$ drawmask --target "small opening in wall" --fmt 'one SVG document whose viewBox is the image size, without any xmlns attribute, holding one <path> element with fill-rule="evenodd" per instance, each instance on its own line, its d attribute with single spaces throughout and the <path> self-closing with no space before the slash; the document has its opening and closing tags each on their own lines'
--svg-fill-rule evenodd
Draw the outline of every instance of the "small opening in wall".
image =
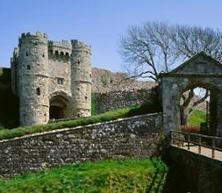
<svg viewBox="0 0 222 193">
<path fill-rule="evenodd" d="M 81 88 L 77 88 L 78 92 L 80 89 Z"/>
<path fill-rule="evenodd" d="M 89 99 L 87 98 L 89 97 L 85 96 L 85 100 Z"/>
<path fill-rule="evenodd" d="M 39 95 L 41 94 L 39 86 L 36 90 L 36 94 Z"/>
<path fill-rule="evenodd" d="M 65 84 L 64 83 L 64 78 L 57 78 L 57 83 L 61 85 Z"/>
<path fill-rule="evenodd" d="M 59 54 L 59 53 L 56 49 L 55 54 L 57 57 Z"/>
<path fill-rule="evenodd" d="M 26 53 L 26 56 L 29 56 L 28 50 Z"/>
<path fill-rule="evenodd" d="M 44 59 L 45 56 L 43 52 L 42 56 Z"/>
<path fill-rule="evenodd" d="M 65 55 L 67 56 L 65 57 L 69 57 L 69 53 L 67 51 Z"/>
<path fill-rule="evenodd" d="M 77 64 L 80 64 L 80 60 L 77 60 Z"/>
<path fill-rule="evenodd" d="M 64 52 L 59 53 L 62 55 L 60 56 L 64 56 Z"/>
<path fill-rule="evenodd" d="M 30 70 L 31 69 L 30 65 L 27 65 L 27 70 Z"/>
</svg>

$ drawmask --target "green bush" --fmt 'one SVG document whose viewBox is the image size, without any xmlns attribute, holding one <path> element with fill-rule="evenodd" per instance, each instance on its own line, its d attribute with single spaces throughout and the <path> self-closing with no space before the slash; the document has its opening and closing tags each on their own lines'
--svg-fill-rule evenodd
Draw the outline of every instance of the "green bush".
<svg viewBox="0 0 222 193">
<path fill-rule="evenodd" d="M 143 193 L 147 192 L 151 193 L 162 192 L 167 170 L 168 170 L 165 164 L 158 159 L 145 159 L 143 160 L 122 160 L 116 161 L 110 160 L 95 162 L 94 163 L 90 162 L 76 165 L 63 166 L 61 167 L 25 175 L 15 177 L 9 180 L 0 180 L 0 192 L 3 193 L 53 193 L 66 193 L 70 192 L 75 193 L 136 193 Z"/>
</svg>

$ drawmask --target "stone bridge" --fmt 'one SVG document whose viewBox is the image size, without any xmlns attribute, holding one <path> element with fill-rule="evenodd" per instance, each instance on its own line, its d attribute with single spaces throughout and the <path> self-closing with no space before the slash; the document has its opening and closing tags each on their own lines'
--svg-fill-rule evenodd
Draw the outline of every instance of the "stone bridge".
<svg viewBox="0 0 222 193">
<path fill-rule="evenodd" d="M 185 193 L 189 192 L 200 193 L 221 193 L 222 191 L 221 181 L 222 177 L 222 151 L 221 147 L 222 137 L 216 137 L 199 134 L 195 134 L 183 132 L 171 131 L 170 145 L 168 153 L 168 161 L 170 170 L 168 176 L 169 181 L 167 181 L 169 190 L 166 192 L 177 193 Z"/>
</svg>

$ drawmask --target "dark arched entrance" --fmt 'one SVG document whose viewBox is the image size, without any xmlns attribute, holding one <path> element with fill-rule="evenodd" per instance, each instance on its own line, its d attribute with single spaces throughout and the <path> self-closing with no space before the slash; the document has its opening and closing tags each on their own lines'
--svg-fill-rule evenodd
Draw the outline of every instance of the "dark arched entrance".
<svg viewBox="0 0 222 193">
<path fill-rule="evenodd" d="M 67 101 L 64 97 L 60 96 L 55 96 L 50 100 L 50 104 L 49 113 L 50 119 L 58 119 L 65 118 L 67 114 Z"/>
</svg>

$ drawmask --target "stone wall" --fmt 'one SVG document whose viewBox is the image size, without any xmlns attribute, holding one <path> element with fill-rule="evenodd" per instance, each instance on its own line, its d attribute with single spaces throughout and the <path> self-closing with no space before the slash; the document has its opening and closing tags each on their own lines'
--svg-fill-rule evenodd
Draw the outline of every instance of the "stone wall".
<svg viewBox="0 0 222 193">
<path fill-rule="evenodd" d="M 147 157 L 161 154 L 160 153 L 161 147 L 161 124 L 162 122 L 160 114 L 150 114 L 144 115 L 121 119 L 109 122 L 101 123 L 73 128 L 66 128 L 49 132 L 31 135 L 18 138 L 0 141 L 0 175 L 5 177 L 14 175 L 23 172 L 40 170 L 46 168 L 69 163 L 76 163 L 91 160 L 109 159 L 110 158 L 119 159 L 129 157 Z"/>
<path fill-rule="evenodd" d="M 131 88 L 139 90 L 140 89 L 149 89 L 157 85 L 154 81 L 144 81 L 136 79 L 132 79 L 125 73 L 117 72 L 113 72 L 105 69 L 97 68 L 92 68 L 92 92 L 95 93 L 103 93 L 113 91 L 127 90 L 128 91 L 133 89 Z"/>
<path fill-rule="evenodd" d="M 96 93 L 94 99 L 96 103 L 96 113 L 102 113 L 111 110 L 119 108 L 121 108 L 133 105 L 146 103 L 150 102 L 151 104 L 153 101 L 153 94 L 152 89 L 139 89 L 141 90 L 136 90 L 124 91 L 126 90 L 120 91 L 115 91 L 103 93 Z"/>
<path fill-rule="evenodd" d="M 174 147 L 170 147 L 168 156 L 169 160 L 169 167 L 170 169 L 168 174 L 166 188 L 165 192 L 174 193 L 179 193 L 177 192 L 184 193 L 190 192 L 201 193 L 218 193 L 222 192 L 221 180 L 222 178 L 222 162 L 217 160 L 211 159 L 207 157 L 190 152 L 186 150 L 181 149 Z"/>
</svg>

